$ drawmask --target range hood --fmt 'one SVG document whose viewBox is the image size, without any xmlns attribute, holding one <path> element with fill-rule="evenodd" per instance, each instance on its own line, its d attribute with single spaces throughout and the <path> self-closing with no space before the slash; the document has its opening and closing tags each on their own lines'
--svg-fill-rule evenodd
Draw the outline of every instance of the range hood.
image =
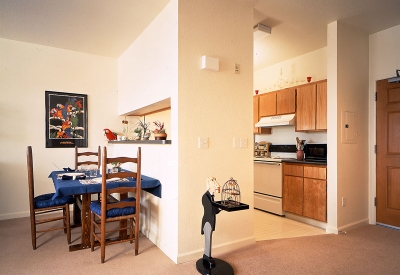
<svg viewBox="0 0 400 275">
<path fill-rule="evenodd" d="M 255 124 L 255 127 L 272 127 L 281 126 L 294 125 L 295 121 L 295 114 L 286 114 L 288 115 L 283 115 L 266 117 L 262 117 L 259 122 Z"/>
</svg>

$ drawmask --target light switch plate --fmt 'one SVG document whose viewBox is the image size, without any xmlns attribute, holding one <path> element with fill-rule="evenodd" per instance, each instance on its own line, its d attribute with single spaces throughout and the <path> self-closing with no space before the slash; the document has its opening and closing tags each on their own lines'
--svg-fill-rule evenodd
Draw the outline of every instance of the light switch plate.
<svg viewBox="0 0 400 275">
<path fill-rule="evenodd" d="M 198 137 L 198 148 L 203 149 L 207 149 L 209 147 L 208 138 L 209 137 L 205 138 Z"/>
<path fill-rule="evenodd" d="M 247 138 L 240 138 L 240 148 L 247 148 Z"/>
<path fill-rule="evenodd" d="M 240 138 L 236 137 L 234 137 L 233 140 L 233 148 L 240 148 Z"/>
</svg>

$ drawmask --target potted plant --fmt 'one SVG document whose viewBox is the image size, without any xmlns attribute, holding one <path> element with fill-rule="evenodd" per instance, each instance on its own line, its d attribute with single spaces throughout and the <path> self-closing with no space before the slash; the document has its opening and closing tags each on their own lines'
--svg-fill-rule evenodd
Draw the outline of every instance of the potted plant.
<svg viewBox="0 0 400 275">
<path fill-rule="evenodd" d="M 155 139 L 156 140 L 166 140 L 167 136 L 166 131 L 165 133 L 164 123 L 163 123 L 159 121 L 154 121 L 156 122 L 153 122 L 156 126 L 157 127 L 153 132 Z"/>
<path fill-rule="evenodd" d="M 111 163 L 112 167 L 112 173 L 116 173 L 121 171 L 120 164 L 120 162 L 113 162 Z"/>
<path fill-rule="evenodd" d="M 142 129 L 140 127 L 136 127 L 134 130 L 134 140 L 140 140 L 141 138 Z"/>
<path fill-rule="evenodd" d="M 150 122 L 146 123 L 145 120 L 145 118 L 142 122 L 139 118 L 138 121 L 139 121 L 137 125 L 142 128 L 142 135 L 144 136 L 142 136 L 144 140 L 149 139 L 150 135 L 149 130 Z"/>
</svg>

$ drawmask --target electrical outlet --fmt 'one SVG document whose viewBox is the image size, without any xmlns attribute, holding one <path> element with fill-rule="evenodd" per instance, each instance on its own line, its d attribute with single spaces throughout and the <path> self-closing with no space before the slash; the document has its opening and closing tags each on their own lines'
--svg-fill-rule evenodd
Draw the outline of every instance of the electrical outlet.
<svg viewBox="0 0 400 275">
<path fill-rule="evenodd" d="M 239 65 L 240 64 L 236 63 L 234 65 L 235 70 L 234 71 L 235 74 L 239 74 L 240 72 Z"/>
<path fill-rule="evenodd" d="M 346 205 L 346 198 L 344 197 L 342 197 L 342 207 L 345 207 Z"/>
<path fill-rule="evenodd" d="M 208 138 L 204 138 L 198 137 L 198 148 L 203 149 L 207 149 L 209 145 L 208 140 Z"/>
</svg>

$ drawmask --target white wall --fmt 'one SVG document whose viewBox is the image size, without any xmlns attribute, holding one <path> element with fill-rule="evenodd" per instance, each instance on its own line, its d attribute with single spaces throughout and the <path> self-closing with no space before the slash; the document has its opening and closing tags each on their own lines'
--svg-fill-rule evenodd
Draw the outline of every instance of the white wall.
<svg viewBox="0 0 400 275">
<path fill-rule="evenodd" d="M 45 90 L 64 92 L 88 94 L 88 122 L 89 134 L 88 145 L 93 148 L 99 145 L 105 146 L 103 128 L 117 129 L 121 123 L 117 115 L 117 60 L 32 44 L 3 39 L 0 40 L 0 102 L 0 163 L 1 167 L 0 178 L 0 219 L 6 219 L 29 216 L 28 194 L 26 160 L 26 146 L 31 145 L 33 149 L 33 156 L 36 193 L 41 194 L 54 191 L 53 183 L 48 177 L 50 172 L 57 169 L 55 165 L 61 167 L 74 167 L 74 149 L 58 148 L 45 148 Z"/>
<path fill-rule="evenodd" d="M 400 56 L 399 52 L 400 46 L 400 25 L 382 31 L 369 36 L 369 42 L 369 120 L 369 189 L 369 223 L 376 224 L 376 208 L 373 203 L 373 200 L 376 195 L 376 156 L 373 149 L 376 142 L 376 103 L 374 100 L 374 95 L 376 91 L 376 81 L 382 79 L 393 77 L 395 76 L 395 70 L 400 68 Z"/>
<path fill-rule="evenodd" d="M 206 177 L 215 176 L 222 186 L 232 176 L 240 186 L 242 202 L 251 205 L 249 210 L 228 213 L 223 211 L 217 215 L 216 229 L 213 235 L 213 254 L 223 251 L 231 251 L 237 247 L 254 242 L 253 221 L 253 150 L 251 144 L 253 130 L 252 125 L 253 49 L 252 27 L 253 9 L 229 0 L 215 0 L 195 1 L 179 1 L 179 92 L 178 96 L 179 172 L 179 221 L 178 225 L 179 237 L 179 261 L 198 259 L 203 255 L 204 237 L 200 234 L 203 209 L 200 199 L 206 190 Z M 203 55 L 219 58 L 220 71 L 201 70 L 201 59 Z M 232 141 L 234 137 L 248 138 L 249 144 L 248 148 L 233 148 Z M 197 137 L 209 137 L 209 149 L 197 149 Z M 234 63 L 240 64 L 240 74 L 234 74 Z M 220 199 L 220 195 L 216 195 L 216 199 Z"/>
<path fill-rule="evenodd" d="M 259 94 L 290 87 L 301 85 L 306 83 L 306 77 L 311 76 L 313 82 L 326 79 L 327 65 L 327 61 L 326 57 L 327 51 L 326 47 L 308 53 L 288 60 L 259 70 L 254 72 L 254 90 L 259 90 Z"/>
<path fill-rule="evenodd" d="M 173 0 L 169 2 L 160 13 L 135 41 L 121 56 L 118 60 L 118 110 L 119 114 L 127 113 L 167 98 L 171 98 L 171 111 L 145 116 L 146 122 L 151 122 L 151 129 L 155 129 L 152 121 L 159 120 L 164 122 L 171 145 L 141 145 L 142 155 L 142 174 L 159 179 L 162 184 L 162 199 L 158 198 L 145 192 L 141 210 L 142 214 L 141 231 L 169 257 L 177 263 L 178 245 L 178 180 L 177 176 L 178 170 L 177 150 L 178 146 L 177 122 L 178 112 L 177 104 L 178 82 L 178 27 L 177 23 L 178 13 L 177 1 Z M 116 144 L 109 146 L 115 155 L 127 154 L 136 155 L 137 146 L 130 144 Z M 136 123 L 138 118 L 143 121 L 144 117 L 126 117 L 132 126 Z"/>
</svg>

